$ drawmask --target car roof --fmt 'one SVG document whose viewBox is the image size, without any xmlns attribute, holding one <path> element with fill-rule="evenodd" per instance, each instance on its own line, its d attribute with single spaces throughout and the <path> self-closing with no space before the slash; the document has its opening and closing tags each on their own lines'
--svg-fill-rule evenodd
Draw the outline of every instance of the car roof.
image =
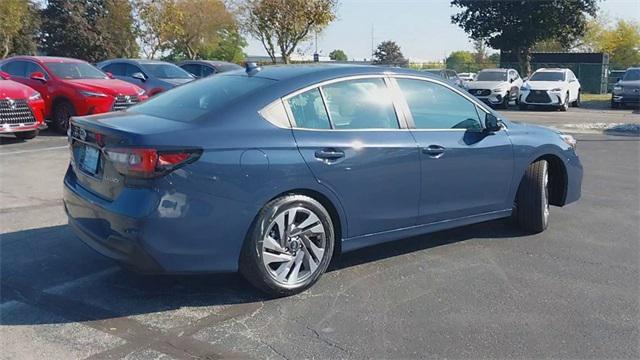
<svg viewBox="0 0 640 360">
<path fill-rule="evenodd" d="M 488 68 L 490 69 L 485 69 L 479 71 L 481 72 L 506 72 L 513 69 L 497 68 Z"/>
<path fill-rule="evenodd" d="M 208 64 L 216 66 L 225 65 L 237 65 L 237 64 L 229 62 L 216 60 L 184 60 L 179 62 L 178 61 L 177 65 L 190 64 Z"/>
<path fill-rule="evenodd" d="M 81 63 L 79 62 L 85 63 L 86 61 L 78 59 L 72 58 L 63 57 L 45 56 L 32 56 L 23 55 L 19 56 L 15 56 L 4 60 L 29 60 L 34 61 L 40 63 L 64 62 L 71 63 Z"/>
<path fill-rule="evenodd" d="M 538 69 L 534 72 L 565 72 L 569 70 L 570 69 L 564 68 L 541 68 L 539 69 Z"/>
<path fill-rule="evenodd" d="M 136 64 L 172 64 L 169 62 L 159 60 L 147 59 L 132 59 L 122 58 L 118 58 L 116 59 L 111 59 L 100 62 L 100 64 L 105 64 L 115 62 L 133 63 Z"/>
<path fill-rule="evenodd" d="M 302 64 L 300 65 L 272 65 L 264 67 L 254 76 L 264 78 L 276 80 L 288 80 L 310 76 L 327 79 L 363 75 L 403 74 L 426 77 L 434 79 L 438 79 L 438 77 L 428 73 L 414 70 L 395 67 L 370 65 L 331 64 Z M 237 70 L 225 73 L 230 75 L 245 72 L 244 70 Z"/>
</svg>

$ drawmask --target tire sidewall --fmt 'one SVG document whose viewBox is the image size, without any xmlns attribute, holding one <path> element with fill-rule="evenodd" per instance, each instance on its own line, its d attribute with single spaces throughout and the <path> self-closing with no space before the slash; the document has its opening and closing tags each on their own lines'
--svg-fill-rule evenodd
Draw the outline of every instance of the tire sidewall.
<svg viewBox="0 0 640 360">
<path fill-rule="evenodd" d="M 57 130 L 62 133 L 67 131 L 69 126 L 70 117 L 73 116 L 75 112 L 72 104 L 68 101 L 64 101 L 57 104 L 54 109 L 54 124 Z M 61 119 L 60 111 L 65 111 L 65 115 L 69 116 L 65 119 Z"/>
<path fill-rule="evenodd" d="M 335 232 L 331 218 L 327 210 L 317 201 L 307 196 L 301 195 L 286 195 L 268 203 L 259 213 L 245 242 L 240 261 L 240 271 L 250 282 L 270 294 L 283 296 L 295 294 L 303 291 L 315 283 L 327 269 L 330 263 L 335 245 Z M 315 213 L 323 224 L 325 231 L 325 254 L 316 272 L 302 283 L 295 285 L 282 284 L 273 279 L 264 267 L 262 256 L 262 240 L 269 226 L 278 215 L 287 210 L 296 207 L 303 207 Z"/>
</svg>

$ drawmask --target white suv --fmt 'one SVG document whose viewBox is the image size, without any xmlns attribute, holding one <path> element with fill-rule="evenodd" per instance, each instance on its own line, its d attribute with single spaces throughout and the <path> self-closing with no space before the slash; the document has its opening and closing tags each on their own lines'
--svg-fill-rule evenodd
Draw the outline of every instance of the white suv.
<svg viewBox="0 0 640 360">
<path fill-rule="evenodd" d="M 560 68 L 541 68 L 533 73 L 529 79 L 524 83 L 520 90 L 519 106 L 522 111 L 530 105 L 535 105 L 554 106 L 558 108 L 562 111 L 566 111 L 570 105 L 576 107 L 580 106 L 580 83 L 574 74 L 570 69 Z"/>
<path fill-rule="evenodd" d="M 495 107 L 508 108 L 510 101 L 514 100 L 517 105 L 519 90 L 522 84 L 522 80 L 516 70 L 512 69 L 484 69 L 477 74 L 475 81 L 466 83 L 468 88 L 468 92 L 489 105 Z"/>
</svg>

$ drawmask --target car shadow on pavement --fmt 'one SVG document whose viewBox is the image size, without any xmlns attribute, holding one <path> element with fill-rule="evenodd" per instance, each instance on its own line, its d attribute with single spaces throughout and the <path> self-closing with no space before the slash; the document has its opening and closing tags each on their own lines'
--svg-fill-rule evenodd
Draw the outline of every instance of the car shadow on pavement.
<svg viewBox="0 0 640 360">
<path fill-rule="evenodd" d="M 213 313 L 222 316 L 228 311 L 238 311 L 232 305 L 257 303 L 271 299 L 255 289 L 237 274 L 216 275 L 141 275 L 121 268 L 114 262 L 94 252 L 75 237 L 66 225 L 0 234 L 0 325 L 26 325 L 49 324 L 102 320 L 140 315 L 145 316 L 165 311 L 190 309 L 195 312 Z M 524 235 L 506 220 L 483 223 L 379 245 L 345 254 L 334 260 L 328 271 L 339 271 L 354 266 L 466 240 L 483 238 L 488 239 L 517 237 Z"/>
</svg>

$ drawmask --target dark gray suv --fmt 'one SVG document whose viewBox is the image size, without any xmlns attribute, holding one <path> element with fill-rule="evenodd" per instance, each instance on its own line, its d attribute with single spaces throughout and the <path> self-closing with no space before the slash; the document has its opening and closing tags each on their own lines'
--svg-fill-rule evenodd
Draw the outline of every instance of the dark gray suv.
<svg viewBox="0 0 640 360">
<path fill-rule="evenodd" d="M 185 60 L 177 63 L 178 66 L 187 71 L 193 75 L 197 78 L 204 77 L 224 72 L 242 69 L 242 67 L 236 64 L 222 61 L 202 60 Z"/>
<path fill-rule="evenodd" d="M 616 108 L 625 107 L 627 104 L 636 107 L 640 106 L 640 67 L 636 67 L 627 69 L 622 78 L 621 77 L 613 87 L 611 103 L 611 108 Z"/>
<path fill-rule="evenodd" d="M 127 59 L 112 59 L 97 64 L 97 67 L 110 74 L 115 78 L 129 82 L 143 88 L 149 96 L 152 96 L 195 79 L 191 74 L 176 65 L 166 62 L 155 60 Z"/>
</svg>

